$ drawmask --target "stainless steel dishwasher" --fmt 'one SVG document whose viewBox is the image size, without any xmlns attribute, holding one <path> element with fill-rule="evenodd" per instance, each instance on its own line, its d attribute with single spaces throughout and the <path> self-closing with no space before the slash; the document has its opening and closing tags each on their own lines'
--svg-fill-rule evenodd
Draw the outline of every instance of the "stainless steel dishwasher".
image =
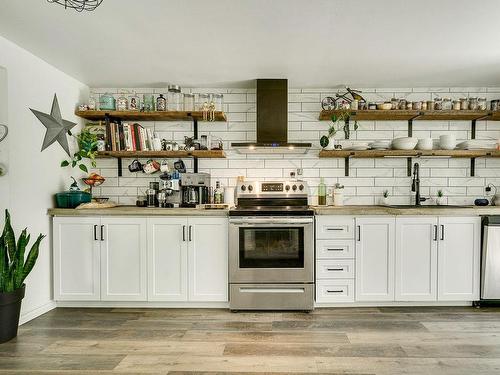
<svg viewBox="0 0 500 375">
<path fill-rule="evenodd" d="M 500 216 L 487 216 L 483 218 L 483 236 L 482 255 L 481 278 L 481 300 L 496 300 L 500 301 Z"/>
</svg>

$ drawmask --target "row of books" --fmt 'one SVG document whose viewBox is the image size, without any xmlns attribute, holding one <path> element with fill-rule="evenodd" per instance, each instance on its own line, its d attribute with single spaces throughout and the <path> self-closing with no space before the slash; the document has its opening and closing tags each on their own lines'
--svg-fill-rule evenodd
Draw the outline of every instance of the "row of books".
<svg viewBox="0 0 500 375">
<path fill-rule="evenodd" d="M 153 151 L 153 139 L 154 137 L 152 129 L 147 129 L 137 123 L 124 123 L 120 124 L 111 122 L 106 127 L 106 135 L 105 139 L 106 143 L 106 150 L 111 151 Z"/>
</svg>

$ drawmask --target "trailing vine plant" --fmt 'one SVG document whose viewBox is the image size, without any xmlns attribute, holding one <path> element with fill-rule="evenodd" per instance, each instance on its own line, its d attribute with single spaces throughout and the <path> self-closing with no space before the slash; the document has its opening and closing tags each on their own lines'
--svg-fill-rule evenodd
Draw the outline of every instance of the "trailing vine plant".
<svg viewBox="0 0 500 375">
<path fill-rule="evenodd" d="M 88 129 L 83 129 L 77 136 L 73 135 L 77 140 L 79 150 L 74 153 L 73 157 L 69 160 L 63 160 L 61 163 L 61 167 L 65 167 L 70 166 L 73 168 L 77 167 L 84 172 L 88 173 L 88 168 L 86 164 L 86 159 L 89 159 L 92 167 L 96 168 L 96 163 L 95 159 L 97 155 L 97 143 L 98 139 L 96 134 L 92 134 Z"/>
<path fill-rule="evenodd" d="M 325 147 L 329 144 L 329 139 L 335 136 L 339 130 L 343 130 L 345 139 L 350 139 L 350 128 L 348 122 L 351 112 L 350 108 L 342 108 L 337 111 L 337 113 L 332 115 L 331 118 L 332 123 L 330 125 L 328 129 L 328 136 L 322 136 L 320 140 L 320 146 Z M 353 129 L 355 131 L 359 128 L 357 120 L 354 120 Z"/>
</svg>

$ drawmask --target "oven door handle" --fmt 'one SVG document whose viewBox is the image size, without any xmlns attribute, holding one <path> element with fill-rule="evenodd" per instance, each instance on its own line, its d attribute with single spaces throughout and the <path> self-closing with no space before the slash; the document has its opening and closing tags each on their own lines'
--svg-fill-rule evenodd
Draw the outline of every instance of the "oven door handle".
<svg viewBox="0 0 500 375">
<path fill-rule="evenodd" d="M 305 225 L 314 223 L 312 219 L 289 219 L 281 220 L 259 219 L 236 219 L 238 220 L 231 219 L 229 224 L 242 225 L 253 225 L 257 224 L 274 225 L 272 224 L 281 225 L 286 224 L 301 225 Z"/>
</svg>

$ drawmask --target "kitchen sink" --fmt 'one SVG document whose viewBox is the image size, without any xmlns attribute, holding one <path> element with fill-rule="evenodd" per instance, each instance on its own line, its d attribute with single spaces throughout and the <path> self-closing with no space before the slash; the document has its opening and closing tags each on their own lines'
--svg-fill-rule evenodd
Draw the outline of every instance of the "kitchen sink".
<svg viewBox="0 0 500 375">
<path fill-rule="evenodd" d="M 402 209 L 415 208 L 466 208 L 470 206 L 462 205 L 419 205 L 421 206 L 413 205 L 381 205 L 381 207 L 385 207 Z"/>
</svg>

